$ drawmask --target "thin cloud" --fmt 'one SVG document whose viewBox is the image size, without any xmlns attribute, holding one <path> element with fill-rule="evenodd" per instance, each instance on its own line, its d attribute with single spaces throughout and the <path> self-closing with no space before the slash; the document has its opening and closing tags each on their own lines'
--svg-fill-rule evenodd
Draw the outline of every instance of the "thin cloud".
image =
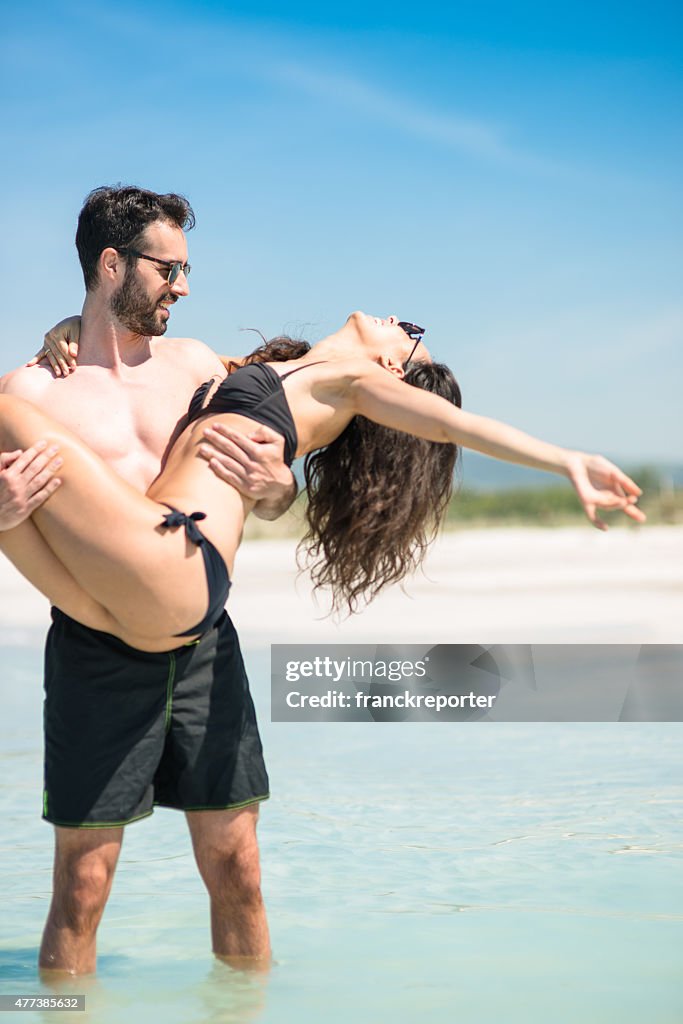
<svg viewBox="0 0 683 1024">
<path fill-rule="evenodd" d="M 482 120 L 454 114 L 444 114 L 421 107 L 406 97 L 388 94 L 358 77 L 314 71 L 295 63 L 282 63 L 269 68 L 268 76 L 317 98 L 323 97 L 348 108 L 362 112 L 364 116 L 378 120 L 404 134 L 436 143 L 451 149 L 456 149 L 481 159 L 522 169 L 540 171 L 556 171 L 561 169 L 550 161 L 540 158 L 509 145 L 498 128 Z"/>
</svg>

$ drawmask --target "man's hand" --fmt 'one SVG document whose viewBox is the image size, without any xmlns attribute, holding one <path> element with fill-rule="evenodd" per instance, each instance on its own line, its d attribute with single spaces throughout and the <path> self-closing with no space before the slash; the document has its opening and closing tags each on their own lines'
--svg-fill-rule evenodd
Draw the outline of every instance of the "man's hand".
<svg viewBox="0 0 683 1024">
<path fill-rule="evenodd" d="M 60 485 L 61 481 L 53 475 L 62 464 L 62 458 L 56 457 L 58 449 L 54 447 L 47 449 L 46 442 L 41 441 L 24 451 L 16 451 L 9 453 L 0 453 L 0 531 L 10 530 L 25 520 L 53 494 Z"/>
<path fill-rule="evenodd" d="M 293 475 L 283 460 L 284 438 L 275 431 L 261 424 L 247 436 L 222 424 L 215 424 L 203 430 L 207 442 L 200 446 L 199 451 L 219 478 L 234 487 L 246 497 L 256 501 L 253 511 L 260 519 L 275 520 L 287 510 L 296 496 L 297 488 Z"/>
<path fill-rule="evenodd" d="M 56 376 L 67 376 L 76 369 L 79 344 L 81 321 L 81 316 L 73 316 L 61 321 L 46 333 L 42 348 L 26 365 L 30 367 L 45 359 L 49 362 Z"/>
</svg>

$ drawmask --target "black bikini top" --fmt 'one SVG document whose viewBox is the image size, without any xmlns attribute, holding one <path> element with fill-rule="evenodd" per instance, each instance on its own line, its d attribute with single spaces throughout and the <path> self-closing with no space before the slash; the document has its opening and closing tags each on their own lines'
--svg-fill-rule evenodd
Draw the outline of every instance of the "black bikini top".
<svg viewBox="0 0 683 1024">
<path fill-rule="evenodd" d="M 249 418 L 272 428 L 284 437 L 284 461 L 289 467 L 295 458 L 298 442 L 297 431 L 282 383 L 291 374 L 315 364 L 311 363 L 296 368 L 280 376 L 271 366 L 265 363 L 255 363 L 239 368 L 221 381 L 207 404 L 203 404 L 213 381 L 207 381 L 198 388 L 192 398 L 188 410 L 188 422 L 192 423 L 202 416 L 223 413 L 235 413 Z"/>
</svg>

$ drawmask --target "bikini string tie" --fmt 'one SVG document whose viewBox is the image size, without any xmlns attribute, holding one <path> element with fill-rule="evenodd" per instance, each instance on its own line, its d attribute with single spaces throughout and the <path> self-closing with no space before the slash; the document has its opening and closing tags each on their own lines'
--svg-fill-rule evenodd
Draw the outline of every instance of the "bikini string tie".
<svg viewBox="0 0 683 1024">
<path fill-rule="evenodd" d="M 206 539 L 197 526 L 196 523 L 206 518 L 206 514 L 202 512 L 194 512 L 188 515 L 178 510 L 173 510 L 164 516 L 161 525 L 162 528 L 175 528 L 180 526 L 184 526 L 186 535 L 189 541 L 200 547 Z"/>
</svg>

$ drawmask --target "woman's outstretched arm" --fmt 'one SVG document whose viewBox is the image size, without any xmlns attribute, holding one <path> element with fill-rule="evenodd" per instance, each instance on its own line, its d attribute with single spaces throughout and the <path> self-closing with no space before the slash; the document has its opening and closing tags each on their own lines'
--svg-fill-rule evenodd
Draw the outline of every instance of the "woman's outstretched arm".
<svg viewBox="0 0 683 1024">
<path fill-rule="evenodd" d="M 601 456 L 574 451 L 542 441 L 499 421 L 464 411 L 438 396 L 408 385 L 380 367 L 372 366 L 364 369 L 351 379 L 349 389 L 356 412 L 378 423 L 437 442 L 456 444 L 495 458 L 563 475 L 571 481 L 590 521 L 599 529 L 607 529 L 606 525 L 598 516 L 597 509 L 621 510 L 636 522 L 644 522 L 646 517 L 635 504 L 642 492 L 636 483 L 611 462 Z"/>
</svg>

